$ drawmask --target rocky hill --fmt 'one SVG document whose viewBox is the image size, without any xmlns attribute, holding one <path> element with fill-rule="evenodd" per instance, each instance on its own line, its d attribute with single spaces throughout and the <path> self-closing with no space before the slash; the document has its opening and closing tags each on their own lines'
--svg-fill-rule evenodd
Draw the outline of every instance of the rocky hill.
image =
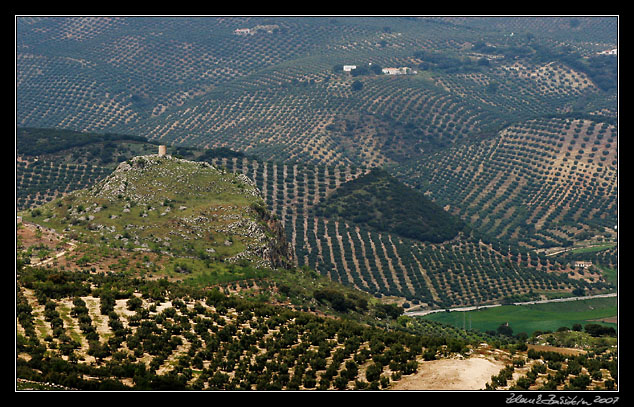
<svg viewBox="0 0 634 407">
<path fill-rule="evenodd" d="M 290 250 L 278 221 L 268 213 L 260 192 L 253 182 L 246 176 L 232 174 L 206 163 L 189 161 L 168 156 L 148 155 L 135 157 L 119 164 L 113 173 L 90 188 L 76 191 L 25 214 L 25 220 L 33 221 L 75 237 L 79 241 L 87 242 L 97 239 L 109 246 L 163 254 L 173 257 L 203 260 L 211 259 L 228 263 L 248 262 L 258 267 L 275 267 L 286 263 Z M 190 270 L 192 266 L 185 266 L 184 270 Z"/>
</svg>

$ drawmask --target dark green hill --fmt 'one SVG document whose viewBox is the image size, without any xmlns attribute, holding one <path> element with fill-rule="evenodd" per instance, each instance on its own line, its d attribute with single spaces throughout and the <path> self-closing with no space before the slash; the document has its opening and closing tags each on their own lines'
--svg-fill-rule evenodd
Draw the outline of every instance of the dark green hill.
<svg viewBox="0 0 634 407">
<path fill-rule="evenodd" d="M 464 223 L 448 213 L 423 195 L 400 182 L 385 171 L 380 169 L 373 169 L 369 173 L 343 185 L 321 204 L 316 209 L 317 216 L 336 217 L 369 227 L 379 231 L 391 232 L 407 238 L 435 243 L 439 243 L 453 238 L 465 227 Z"/>
</svg>

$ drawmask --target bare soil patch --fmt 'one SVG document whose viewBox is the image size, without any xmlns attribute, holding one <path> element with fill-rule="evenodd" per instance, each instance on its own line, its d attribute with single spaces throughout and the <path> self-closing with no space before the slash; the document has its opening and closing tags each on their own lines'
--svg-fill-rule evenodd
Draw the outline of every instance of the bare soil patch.
<svg viewBox="0 0 634 407">
<path fill-rule="evenodd" d="M 487 383 L 491 381 L 491 376 L 497 375 L 501 369 L 505 366 L 504 362 L 480 357 L 473 357 L 466 359 L 444 359 L 421 362 L 419 366 L 418 372 L 410 376 L 405 377 L 392 388 L 394 390 L 479 390 L 484 389 Z"/>
<path fill-rule="evenodd" d="M 51 250 L 55 250 L 57 246 L 61 244 L 63 236 L 53 230 L 30 223 L 24 222 L 20 222 L 21 227 L 18 227 L 16 232 L 18 237 L 21 241 L 22 245 L 26 248 L 33 246 L 46 246 Z"/>
<path fill-rule="evenodd" d="M 590 320 L 588 321 L 597 322 L 601 322 L 618 324 L 618 317 L 616 316 L 612 317 L 610 317 L 595 319 Z"/>
<path fill-rule="evenodd" d="M 533 349 L 536 351 L 555 352 L 560 353 L 566 355 L 571 355 L 575 356 L 580 354 L 584 354 L 587 352 L 581 349 L 571 348 L 558 347 L 545 345 L 535 345 L 529 344 L 527 349 Z"/>
</svg>

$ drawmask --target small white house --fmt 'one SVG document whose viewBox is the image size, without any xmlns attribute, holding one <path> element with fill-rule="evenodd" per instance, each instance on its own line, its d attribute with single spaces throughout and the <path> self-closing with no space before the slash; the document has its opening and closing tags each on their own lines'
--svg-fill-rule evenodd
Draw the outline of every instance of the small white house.
<svg viewBox="0 0 634 407">
<path fill-rule="evenodd" d="M 600 55 L 617 55 L 617 49 L 615 48 L 613 49 L 607 50 L 599 52 L 597 53 Z"/>
<path fill-rule="evenodd" d="M 234 32 L 237 35 L 247 35 L 251 34 L 251 30 L 248 28 L 238 28 L 240 29 L 235 29 Z"/>
<path fill-rule="evenodd" d="M 399 75 L 403 74 L 403 75 L 412 73 L 412 72 L 411 68 L 407 67 L 402 67 L 398 68 L 383 68 L 382 71 L 384 74 L 393 75 Z"/>
<path fill-rule="evenodd" d="M 590 261 L 576 261 L 575 260 L 574 265 L 576 268 L 584 268 L 584 269 L 592 266 L 592 262 Z"/>
<path fill-rule="evenodd" d="M 345 72 L 349 72 L 357 68 L 357 66 L 355 65 L 343 65 L 343 71 Z"/>
<path fill-rule="evenodd" d="M 383 68 L 382 71 L 384 74 L 391 75 L 396 75 L 401 74 L 400 69 L 398 68 Z"/>
</svg>

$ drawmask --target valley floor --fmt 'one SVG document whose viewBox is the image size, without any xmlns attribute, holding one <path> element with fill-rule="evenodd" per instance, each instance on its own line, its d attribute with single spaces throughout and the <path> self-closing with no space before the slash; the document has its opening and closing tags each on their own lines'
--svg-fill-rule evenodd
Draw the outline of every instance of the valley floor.
<svg viewBox="0 0 634 407">
<path fill-rule="evenodd" d="M 512 305 L 520 306 L 521 305 L 541 304 L 574 301 L 578 301 L 596 298 L 602 298 L 617 297 L 618 293 L 609 293 L 605 294 L 601 294 L 578 297 L 572 297 L 558 298 L 547 300 L 521 302 L 513 303 Z M 431 310 L 416 310 L 406 311 L 404 314 L 408 316 L 422 316 L 439 312 L 446 312 L 448 309 L 433 309 Z M 487 305 L 466 307 L 450 308 L 449 311 L 458 311 L 462 312 L 479 310 L 489 308 L 502 306 L 502 304 L 493 304 L 491 305 Z"/>
</svg>

